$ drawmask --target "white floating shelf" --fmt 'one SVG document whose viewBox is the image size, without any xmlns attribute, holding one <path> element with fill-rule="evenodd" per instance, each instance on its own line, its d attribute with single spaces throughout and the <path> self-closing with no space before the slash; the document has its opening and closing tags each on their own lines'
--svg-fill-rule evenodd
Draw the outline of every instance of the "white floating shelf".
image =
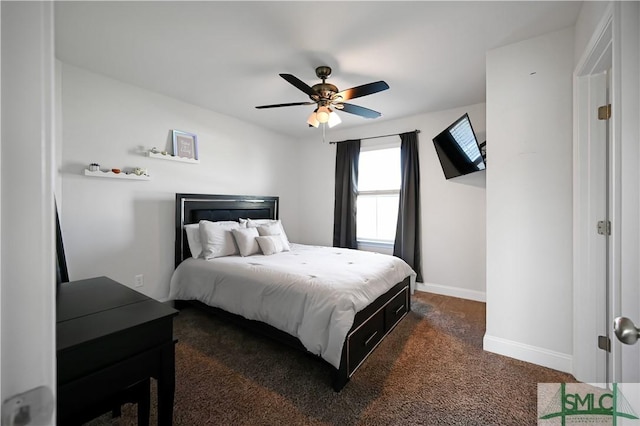
<svg viewBox="0 0 640 426">
<path fill-rule="evenodd" d="M 91 171 L 87 169 L 84 169 L 84 176 L 118 179 L 138 180 L 142 181 L 146 181 L 150 180 L 150 176 L 146 175 L 141 175 L 139 176 L 132 173 L 128 174 L 122 172 L 117 174 L 111 171 L 104 172 L 100 170 L 96 171 Z"/>
<path fill-rule="evenodd" d="M 199 159 L 194 159 L 166 154 L 156 153 L 149 151 L 148 153 L 149 157 L 159 159 L 188 163 L 194 164 L 198 164 L 200 162 Z"/>
</svg>

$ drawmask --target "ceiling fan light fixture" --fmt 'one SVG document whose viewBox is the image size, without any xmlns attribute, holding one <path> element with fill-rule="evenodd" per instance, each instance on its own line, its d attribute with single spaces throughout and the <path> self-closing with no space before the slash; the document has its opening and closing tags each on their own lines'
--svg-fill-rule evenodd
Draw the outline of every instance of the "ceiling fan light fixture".
<svg viewBox="0 0 640 426">
<path fill-rule="evenodd" d="M 317 118 L 316 115 L 316 111 L 314 110 L 309 117 L 307 121 L 308 124 L 313 127 L 318 128 L 320 123 Z"/>
<path fill-rule="evenodd" d="M 328 107 L 324 106 L 320 106 L 322 107 L 319 107 L 316 113 L 316 118 L 319 123 L 323 123 L 323 124 L 328 122 L 330 117 L 331 111 Z"/>
<path fill-rule="evenodd" d="M 328 124 L 329 128 L 331 128 L 341 123 L 341 120 L 339 116 L 336 112 L 332 111 L 331 110 L 329 117 L 327 124 Z"/>
</svg>

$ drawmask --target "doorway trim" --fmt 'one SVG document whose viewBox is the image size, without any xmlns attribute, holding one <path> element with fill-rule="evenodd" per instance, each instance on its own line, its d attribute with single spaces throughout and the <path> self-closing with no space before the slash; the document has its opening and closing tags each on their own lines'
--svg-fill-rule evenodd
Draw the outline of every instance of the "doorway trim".
<svg viewBox="0 0 640 426">
<path fill-rule="evenodd" d="M 602 298 L 598 296 L 598 286 L 594 277 L 606 276 L 611 284 L 620 273 L 615 261 L 619 252 L 614 248 L 619 241 L 615 224 L 609 239 L 610 248 L 608 261 L 610 266 L 607 273 L 606 264 L 593 262 L 590 258 L 591 251 L 603 237 L 596 232 L 595 210 L 590 198 L 594 184 L 591 171 L 590 155 L 594 147 L 591 138 L 589 115 L 585 116 L 585 105 L 591 105 L 591 77 L 613 68 L 613 49 L 614 5 L 610 4 L 603 15 L 574 71 L 573 79 L 574 85 L 573 116 L 574 129 L 573 140 L 573 374 L 576 379 L 585 382 L 604 382 L 611 372 L 606 371 L 606 353 L 597 347 L 597 336 L 602 333 L 602 320 L 607 321 Z M 615 190 L 619 181 L 620 168 L 615 166 L 616 160 L 612 154 L 618 152 L 615 139 L 610 136 L 608 149 L 610 154 L 609 169 L 609 212 L 619 212 L 620 199 Z M 615 223 L 616 219 L 615 215 L 610 214 L 610 220 Z M 606 193 L 598 194 L 606 198 Z"/>
</svg>

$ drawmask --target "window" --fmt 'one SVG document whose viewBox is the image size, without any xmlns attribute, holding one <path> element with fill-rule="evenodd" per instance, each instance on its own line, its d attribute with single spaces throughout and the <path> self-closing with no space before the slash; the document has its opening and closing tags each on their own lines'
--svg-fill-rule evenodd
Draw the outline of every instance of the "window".
<svg viewBox="0 0 640 426">
<path fill-rule="evenodd" d="M 401 178 L 400 147 L 396 146 L 392 148 L 385 147 L 381 149 L 361 150 L 359 158 L 358 193 L 357 202 L 357 240 L 362 241 L 389 244 L 393 244 L 395 239 Z"/>
</svg>

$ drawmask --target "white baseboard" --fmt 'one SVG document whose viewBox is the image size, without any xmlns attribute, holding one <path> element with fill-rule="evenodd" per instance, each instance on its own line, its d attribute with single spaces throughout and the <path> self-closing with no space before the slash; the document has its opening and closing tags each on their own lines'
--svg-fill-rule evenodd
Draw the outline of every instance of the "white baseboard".
<svg viewBox="0 0 640 426">
<path fill-rule="evenodd" d="M 486 351 L 528 362 L 545 367 L 572 374 L 572 356 L 567 354 L 549 350 L 509 340 L 491 336 L 485 334 L 483 341 L 483 349 Z"/>
<path fill-rule="evenodd" d="M 453 297 L 482 302 L 486 302 L 486 293 L 478 291 L 455 287 L 426 283 L 416 283 L 416 290 L 426 292 Z"/>
</svg>

